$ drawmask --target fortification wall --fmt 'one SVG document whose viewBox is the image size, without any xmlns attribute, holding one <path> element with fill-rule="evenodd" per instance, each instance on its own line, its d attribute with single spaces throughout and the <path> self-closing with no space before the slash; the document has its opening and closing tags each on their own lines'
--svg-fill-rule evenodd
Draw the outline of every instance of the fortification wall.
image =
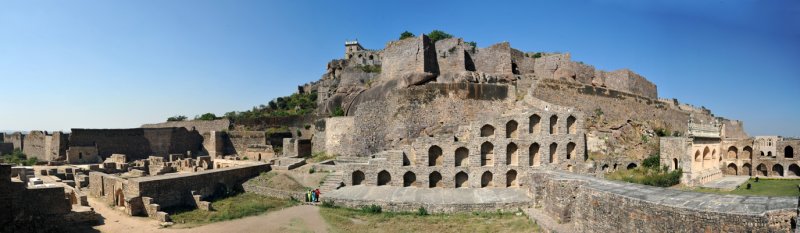
<svg viewBox="0 0 800 233">
<path fill-rule="evenodd" d="M 470 70 L 466 65 L 466 57 L 470 55 L 465 54 L 467 49 L 472 47 L 465 45 L 461 38 L 449 38 L 437 41 L 435 44 L 438 65 L 440 73 L 461 72 L 468 70 L 475 71 L 473 64 Z"/>
<path fill-rule="evenodd" d="M 267 137 L 266 132 L 262 131 L 229 131 L 224 138 L 225 142 L 225 154 L 239 154 L 244 155 L 246 150 L 249 145 L 263 145 L 267 144 Z"/>
<path fill-rule="evenodd" d="M 220 119 L 216 120 L 212 120 L 208 121 L 204 120 L 178 121 L 167 122 L 151 124 L 145 124 L 140 127 L 142 128 L 184 128 L 188 131 L 195 130 L 202 134 L 204 134 L 213 131 L 227 131 L 231 124 L 230 120 L 226 119 Z"/>
<path fill-rule="evenodd" d="M 436 59 L 436 52 L 433 44 L 427 36 L 422 35 L 418 37 L 408 38 L 402 40 L 392 41 L 388 43 L 382 52 L 381 61 L 382 66 L 381 71 L 381 79 L 393 79 L 401 77 L 410 72 L 421 73 L 425 72 L 438 73 L 438 65 Z"/>
<path fill-rule="evenodd" d="M 722 137 L 728 140 L 733 140 L 746 139 L 750 137 L 747 134 L 744 129 L 744 122 L 735 120 L 731 120 L 725 119 L 724 121 L 723 119 Z"/>
<path fill-rule="evenodd" d="M 165 157 L 170 154 L 185 154 L 189 151 L 194 152 L 202 151 L 202 137 L 195 131 L 188 131 L 184 128 L 136 128 L 132 129 L 72 129 L 72 133 L 69 138 L 69 142 L 70 146 L 87 146 L 96 145 L 98 149 L 98 154 L 104 159 L 109 157 L 113 154 L 125 154 L 131 160 L 145 159 L 149 156 L 153 155 Z"/>
<path fill-rule="evenodd" d="M 8 143 L 12 143 L 13 145 L 13 150 L 18 150 L 16 149 L 22 150 L 24 146 L 24 141 L 25 135 L 19 132 L 15 132 L 15 133 L 8 134 L 4 134 L 3 137 L 3 142 Z"/>
<path fill-rule="evenodd" d="M 474 58 L 475 70 L 479 72 L 489 73 L 493 74 L 512 75 L 513 71 L 511 55 L 511 48 L 509 42 L 503 42 L 484 48 L 477 49 L 475 53 L 470 55 Z"/>
<path fill-rule="evenodd" d="M 49 161 L 49 157 L 46 154 L 46 148 L 50 145 L 47 145 L 46 140 L 47 136 L 45 132 L 41 131 L 31 131 L 26 135 L 25 139 L 25 143 L 23 147 L 23 151 L 27 156 L 34 157 L 41 161 Z"/>
<path fill-rule="evenodd" d="M 195 204 L 192 194 L 192 190 L 197 195 L 201 195 L 204 199 L 213 195 L 221 189 L 234 190 L 242 190 L 241 184 L 248 179 L 257 176 L 263 172 L 269 171 L 269 166 L 265 164 L 251 164 L 225 168 L 202 171 L 193 173 L 177 174 L 170 174 L 158 176 L 129 179 L 129 192 L 136 197 L 148 197 L 153 198 L 153 202 L 158 204 L 163 208 L 167 208 L 175 206 L 190 205 Z"/>
<path fill-rule="evenodd" d="M 533 196 L 535 206 L 540 206 L 551 216 L 562 223 L 574 222 L 576 232 L 784 232 L 793 230 L 790 221 L 796 216 L 797 199 L 790 197 L 749 197 L 698 193 L 611 181 L 567 173 L 550 171 L 531 172 L 530 192 Z"/>
</svg>

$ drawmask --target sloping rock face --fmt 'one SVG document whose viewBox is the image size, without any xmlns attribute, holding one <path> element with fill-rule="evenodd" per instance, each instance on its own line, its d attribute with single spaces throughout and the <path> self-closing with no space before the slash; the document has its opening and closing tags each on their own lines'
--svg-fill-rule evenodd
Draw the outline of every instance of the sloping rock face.
<svg viewBox="0 0 800 233">
<path fill-rule="evenodd" d="M 608 72 L 571 60 L 569 53 L 555 54 L 524 52 L 514 49 L 507 41 L 480 49 L 458 37 L 432 41 L 423 34 L 422 36 L 389 42 L 383 50 L 369 50 L 346 53 L 346 59 L 331 60 L 321 80 L 301 87 L 305 91 L 318 91 L 318 115 L 331 115 L 339 109 L 348 117 L 347 132 L 326 134 L 325 130 L 338 128 L 319 122 L 315 123 L 314 152 L 325 151 L 326 139 L 324 135 L 337 135 L 336 140 L 346 142 L 347 148 L 337 147 L 336 153 L 361 156 L 408 145 L 408 140 L 438 132 L 456 132 L 458 126 L 482 116 L 501 116 L 525 110 L 520 101 L 551 103 L 580 110 L 587 119 L 582 119 L 590 142 L 587 151 L 597 158 L 620 156 L 643 158 L 658 151 L 658 131 L 673 134 L 685 134 L 688 120 L 711 122 L 716 118 L 708 110 L 695 108 L 672 100 L 658 99 L 657 87 L 643 77 L 627 69 Z M 725 131 L 744 136 L 741 124 L 728 124 Z"/>
</svg>

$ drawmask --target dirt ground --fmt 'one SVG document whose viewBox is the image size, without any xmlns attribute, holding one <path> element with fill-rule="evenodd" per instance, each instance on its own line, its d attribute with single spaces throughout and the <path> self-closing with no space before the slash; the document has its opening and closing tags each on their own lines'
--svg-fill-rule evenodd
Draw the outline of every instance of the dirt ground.
<svg viewBox="0 0 800 233">
<path fill-rule="evenodd" d="M 219 222 L 191 228 L 162 228 L 157 221 L 143 217 L 134 217 L 128 216 L 121 212 L 113 209 L 107 205 L 100 202 L 93 198 L 89 198 L 90 205 L 94 208 L 97 213 L 102 215 L 105 219 L 103 224 L 93 228 L 101 232 L 148 233 L 152 232 L 163 233 L 180 233 L 185 232 L 200 233 L 225 232 L 328 232 L 328 225 L 320 215 L 318 207 L 306 205 L 295 206 L 261 215 L 248 217 L 231 221 Z"/>
</svg>

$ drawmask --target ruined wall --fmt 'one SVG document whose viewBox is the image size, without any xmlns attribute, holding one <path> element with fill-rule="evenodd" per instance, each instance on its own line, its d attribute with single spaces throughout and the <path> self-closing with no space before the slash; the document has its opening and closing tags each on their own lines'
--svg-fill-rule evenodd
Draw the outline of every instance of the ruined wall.
<svg viewBox="0 0 800 233">
<path fill-rule="evenodd" d="M 744 122 L 741 121 L 724 119 L 722 123 L 723 123 L 722 134 L 723 138 L 736 140 L 739 139 L 745 139 L 750 137 L 747 134 L 744 129 Z"/>
<path fill-rule="evenodd" d="M 511 48 L 509 42 L 503 42 L 484 48 L 477 49 L 477 51 L 472 55 L 476 71 L 486 73 L 497 74 L 512 75 L 513 73 L 511 55 Z"/>
<path fill-rule="evenodd" d="M 267 136 L 265 131 L 230 131 L 222 138 L 225 142 L 225 154 L 239 154 L 244 155 L 247 148 L 251 145 L 267 145 Z"/>
<path fill-rule="evenodd" d="M 467 49 L 472 49 L 471 46 L 464 45 L 463 39 L 459 38 L 450 38 L 437 41 L 435 44 L 438 65 L 440 73 L 461 72 L 468 70 L 466 64 L 466 54 Z M 471 70 L 475 70 L 473 64 Z"/>
<path fill-rule="evenodd" d="M 49 146 L 46 133 L 42 131 L 32 131 L 26 135 L 25 139 L 25 143 L 23 147 L 23 151 L 27 156 L 36 158 L 40 161 L 49 161 L 50 157 L 47 155 L 46 151 Z"/>
<path fill-rule="evenodd" d="M 8 154 L 13 153 L 14 147 L 13 143 L 7 143 L 4 142 L 0 143 L 0 155 Z"/>
<path fill-rule="evenodd" d="M 643 77 L 627 69 L 618 70 L 609 72 L 603 72 L 604 78 L 604 86 L 609 89 L 622 91 L 643 96 L 649 98 L 654 99 L 658 97 L 656 85 L 647 80 Z"/>
<path fill-rule="evenodd" d="M 313 152 L 324 152 L 331 155 L 350 155 L 355 153 L 350 145 L 354 137 L 347 135 L 354 130 L 354 117 L 334 117 L 332 118 L 327 118 L 316 123 L 314 137 L 312 140 Z"/>
<path fill-rule="evenodd" d="M 8 143 L 12 143 L 13 145 L 13 149 L 17 149 L 22 150 L 24 146 L 24 141 L 25 135 L 19 132 L 14 132 L 16 133 L 8 134 L 4 134 L 3 137 L 3 142 Z"/>
<path fill-rule="evenodd" d="M 542 206 L 546 213 L 562 223 L 574 222 L 576 232 L 785 232 L 793 230 L 789 221 L 796 216 L 797 199 L 792 197 L 778 198 L 731 196 L 690 192 L 635 184 L 611 181 L 560 172 L 539 171 L 531 174 L 530 192 L 536 205 Z"/>
<path fill-rule="evenodd" d="M 203 144 L 203 154 L 206 154 L 212 157 L 212 158 L 223 155 L 225 148 L 224 133 L 219 131 L 211 131 L 202 133 L 203 141 L 202 146 Z"/>
<path fill-rule="evenodd" d="M 213 131 L 227 131 L 231 125 L 230 119 L 219 119 L 217 120 L 209 120 L 211 121 L 201 120 L 176 121 L 142 125 L 141 128 L 184 128 L 188 131 L 195 130 L 202 134 Z"/>
<path fill-rule="evenodd" d="M 401 77 L 405 74 L 411 72 L 421 73 L 425 72 L 438 73 L 438 66 L 436 62 L 436 52 L 433 44 L 427 36 L 421 35 L 422 36 L 389 42 L 383 50 L 381 60 L 382 67 L 381 74 L 381 79 L 391 79 Z"/>
<path fill-rule="evenodd" d="M 98 149 L 98 153 L 103 159 L 107 158 L 112 154 L 126 154 L 130 160 L 145 159 L 149 156 L 153 155 L 165 157 L 169 154 L 186 154 L 188 150 L 195 153 L 202 150 L 202 137 L 195 131 L 188 131 L 184 128 L 136 128 L 132 129 L 73 129 L 69 139 L 70 146 L 89 146 L 96 145 Z"/>
</svg>

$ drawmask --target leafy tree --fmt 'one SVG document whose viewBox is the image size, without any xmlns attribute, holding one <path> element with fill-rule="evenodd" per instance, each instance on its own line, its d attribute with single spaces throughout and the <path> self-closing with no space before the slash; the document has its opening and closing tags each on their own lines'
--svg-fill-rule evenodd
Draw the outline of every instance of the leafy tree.
<svg viewBox="0 0 800 233">
<path fill-rule="evenodd" d="M 450 38 L 454 37 L 452 35 L 447 33 L 440 30 L 432 30 L 428 35 L 428 36 L 431 40 L 431 41 L 435 43 L 437 41 L 444 39 Z"/>
<path fill-rule="evenodd" d="M 195 120 L 203 120 L 207 121 L 219 119 L 215 114 L 211 113 L 205 113 L 198 117 L 195 117 Z"/>
<path fill-rule="evenodd" d="M 401 33 L 399 39 L 401 40 L 412 37 L 414 37 L 416 36 L 412 33 L 408 31 L 403 31 L 405 32 Z"/>
<path fill-rule="evenodd" d="M 168 122 L 173 121 L 184 121 L 188 119 L 186 116 L 182 115 L 175 115 L 177 116 L 169 117 L 167 120 Z"/>
</svg>

